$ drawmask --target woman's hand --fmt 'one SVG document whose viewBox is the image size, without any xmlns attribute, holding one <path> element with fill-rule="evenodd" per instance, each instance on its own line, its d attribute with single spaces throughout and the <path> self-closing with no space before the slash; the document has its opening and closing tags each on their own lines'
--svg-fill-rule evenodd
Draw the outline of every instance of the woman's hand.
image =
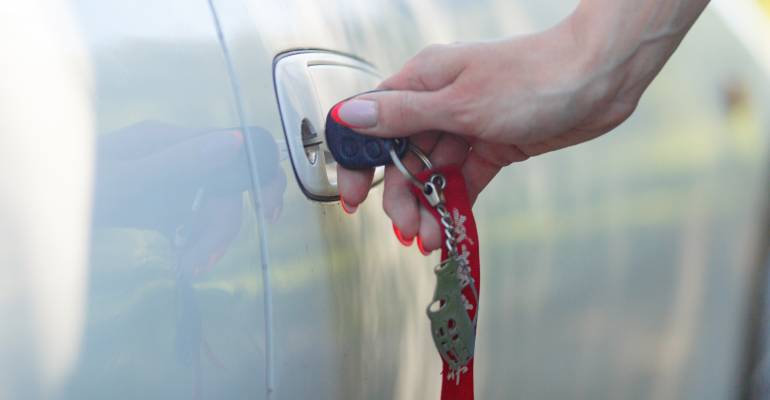
<svg viewBox="0 0 770 400">
<path fill-rule="evenodd" d="M 604 0 L 588 0 L 561 24 L 541 33 L 492 42 L 433 46 L 426 48 L 380 86 L 388 91 L 364 94 L 345 102 L 339 109 L 339 117 L 360 133 L 384 137 L 407 136 L 430 157 L 434 165 L 457 164 L 462 170 L 472 202 L 502 167 L 531 157 L 586 141 L 608 132 L 631 115 L 644 90 L 668 58 L 702 8 L 682 7 L 692 15 L 692 19 L 672 15 L 670 23 L 686 21 L 681 29 L 666 24 L 655 7 L 648 7 L 651 16 L 634 15 L 635 21 L 619 25 L 603 21 L 599 8 L 611 19 L 628 5 L 624 0 L 616 11 Z M 393 166 L 386 169 L 383 205 L 403 243 L 416 236 L 423 253 L 440 247 L 440 232 L 435 221 L 418 203 L 409 190 L 407 180 Z M 372 171 L 354 171 L 338 168 L 339 189 L 345 209 L 353 212 L 366 197 L 372 177 Z M 403 161 L 412 170 L 417 170 L 421 164 L 411 154 Z M 624 37 L 612 37 L 613 29 L 623 33 Z M 649 3 L 671 3 L 666 1 L 648 0 Z"/>
</svg>

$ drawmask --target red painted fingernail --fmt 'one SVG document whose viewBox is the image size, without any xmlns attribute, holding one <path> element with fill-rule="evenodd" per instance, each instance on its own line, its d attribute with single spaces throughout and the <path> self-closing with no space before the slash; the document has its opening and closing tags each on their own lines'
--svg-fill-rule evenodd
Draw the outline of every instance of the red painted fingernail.
<svg viewBox="0 0 770 400">
<path fill-rule="evenodd" d="M 347 214 L 351 214 L 355 213 L 358 207 L 359 206 L 355 206 L 347 205 L 342 197 L 340 195 L 340 204 L 342 208 Z"/>
<path fill-rule="evenodd" d="M 344 126 L 349 127 L 351 127 L 345 121 L 340 118 L 339 114 L 339 110 L 345 101 L 340 101 L 342 102 L 337 103 L 331 110 L 330 114 L 333 120 L 337 123 Z"/>
<path fill-rule="evenodd" d="M 396 236 L 399 241 L 403 246 L 408 247 L 413 243 L 414 239 L 414 237 L 413 237 L 409 239 L 405 239 L 402 233 L 395 224 L 392 224 L 394 232 Z"/>
<path fill-rule="evenodd" d="M 370 100 L 362 100 L 353 98 L 337 103 L 332 109 L 330 113 L 333 120 L 339 124 L 353 129 L 360 128 L 370 128 L 375 126 L 377 122 L 377 102 Z"/>
<path fill-rule="evenodd" d="M 426 256 L 430 254 L 431 253 L 430 251 L 426 251 L 423 245 L 421 238 L 418 235 L 417 237 L 417 246 L 419 250 L 422 254 Z"/>
</svg>

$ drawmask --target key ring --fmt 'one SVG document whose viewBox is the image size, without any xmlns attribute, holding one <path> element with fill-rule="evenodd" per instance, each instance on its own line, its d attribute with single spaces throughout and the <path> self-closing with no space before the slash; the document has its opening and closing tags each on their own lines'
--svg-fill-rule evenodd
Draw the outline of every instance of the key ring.
<svg viewBox="0 0 770 400">
<path fill-rule="evenodd" d="M 389 146 L 389 153 L 393 163 L 402 174 L 411 181 L 411 183 L 422 190 L 424 187 L 424 183 L 417 179 L 414 175 L 403 163 L 396 152 L 394 146 Z M 418 158 L 426 169 L 432 169 L 432 164 L 427 156 L 420 148 L 410 142 L 407 149 Z"/>
</svg>

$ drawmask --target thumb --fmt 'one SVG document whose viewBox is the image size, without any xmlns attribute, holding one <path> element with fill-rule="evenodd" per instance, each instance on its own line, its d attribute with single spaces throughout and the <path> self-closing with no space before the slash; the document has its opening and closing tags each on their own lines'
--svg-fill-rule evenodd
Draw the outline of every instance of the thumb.
<svg viewBox="0 0 770 400">
<path fill-rule="evenodd" d="M 444 100 L 443 91 L 421 91 L 395 90 L 369 93 L 361 95 L 337 104 L 332 111 L 332 115 L 338 123 L 345 125 L 363 134 L 385 137 L 401 137 L 432 130 L 447 130 L 447 122 L 450 116 L 447 110 L 447 104 Z"/>
</svg>

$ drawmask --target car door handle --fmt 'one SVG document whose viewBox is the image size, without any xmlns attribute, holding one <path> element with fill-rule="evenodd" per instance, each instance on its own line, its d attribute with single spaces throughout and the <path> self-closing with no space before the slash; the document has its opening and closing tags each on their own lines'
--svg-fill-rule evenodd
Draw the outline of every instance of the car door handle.
<svg viewBox="0 0 770 400">
<path fill-rule="evenodd" d="M 276 57 L 274 64 L 274 85 L 288 151 L 298 184 L 308 198 L 318 201 L 335 201 L 339 199 L 336 172 L 336 163 L 329 150 L 324 132 L 326 113 L 337 101 L 374 88 L 382 78 L 372 65 L 355 57 L 323 50 L 303 50 L 284 53 Z M 375 170 L 373 186 L 380 182 L 384 174 L 381 166 Z"/>
</svg>

